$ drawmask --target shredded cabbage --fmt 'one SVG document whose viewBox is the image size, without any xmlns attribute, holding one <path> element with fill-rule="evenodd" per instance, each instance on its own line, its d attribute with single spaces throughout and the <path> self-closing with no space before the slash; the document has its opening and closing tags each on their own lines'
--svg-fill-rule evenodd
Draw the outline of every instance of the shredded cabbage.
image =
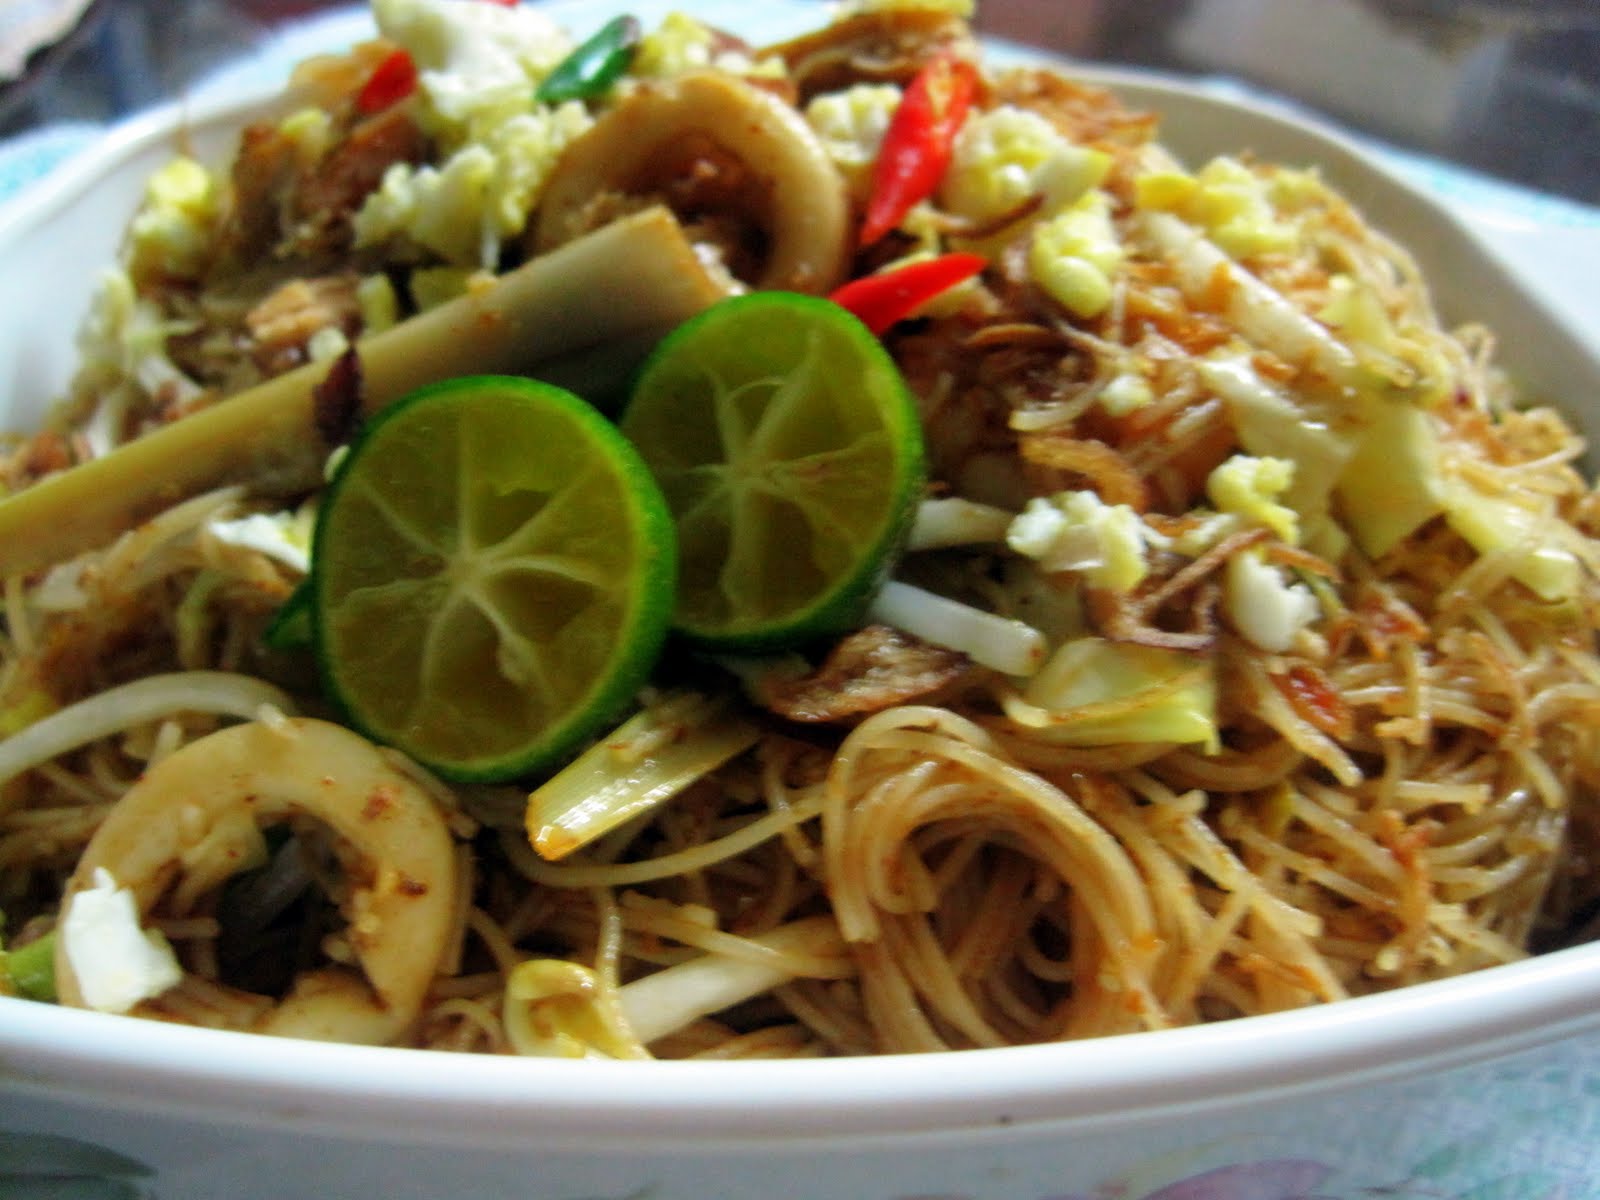
<svg viewBox="0 0 1600 1200">
<path fill-rule="evenodd" d="M 1290 649 L 1297 634 L 1315 620 L 1321 610 L 1314 595 L 1304 583 L 1291 582 L 1281 568 L 1266 562 L 1257 548 L 1235 555 L 1228 561 L 1225 579 L 1225 606 L 1230 619 L 1241 635 L 1263 650 L 1280 654 Z"/>
<path fill-rule="evenodd" d="M 118 267 L 104 271 L 76 343 L 81 357 L 80 389 L 97 394 L 96 408 L 87 423 L 83 436 L 93 457 L 104 455 L 125 439 L 127 414 L 135 408 L 140 395 L 151 396 L 162 393 L 179 404 L 194 399 L 204 390 L 169 358 L 165 349 L 169 335 L 187 330 L 188 324 L 167 320 L 153 302 L 140 298 L 128 272 Z"/>
<path fill-rule="evenodd" d="M 1008 715 L 1052 741 L 1070 745 L 1091 746 L 1141 742 L 1217 745 L 1216 686 L 1209 660 L 1174 651 L 1113 642 L 1097 637 L 1080 637 L 1062 644 L 1022 692 L 1021 703 L 1006 704 Z"/>
<path fill-rule="evenodd" d="M 1380 405 L 1335 490 L 1342 518 L 1363 551 L 1372 558 L 1380 557 L 1444 509 L 1440 447 L 1430 414 L 1407 404 Z"/>
</svg>

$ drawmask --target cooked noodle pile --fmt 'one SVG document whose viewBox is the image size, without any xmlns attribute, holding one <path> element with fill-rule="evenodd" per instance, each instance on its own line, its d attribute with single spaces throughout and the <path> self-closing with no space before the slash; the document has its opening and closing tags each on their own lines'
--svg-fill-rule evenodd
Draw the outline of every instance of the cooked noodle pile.
<svg viewBox="0 0 1600 1200">
<path fill-rule="evenodd" d="M 860 276 L 919 253 L 975 249 L 989 267 L 884 336 L 922 405 L 935 504 L 956 502 L 971 531 L 913 540 L 895 579 L 1038 635 L 1050 659 L 1035 675 L 1006 674 L 957 638 L 931 673 L 907 672 L 880 624 L 814 656 L 801 683 L 762 663 L 665 663 L 657 705 L 684 694 L 738 695 L 762 724 L 756 744 L 653 811 L 555 863 L 540 857 L 523 832 L 524 786 L 446 786 L 386 750 L 374 764 L 448 832 L 446 921 L 420 946 L 415 1019 L 398 1020 L 374 961 L 388 888 L 334 821 L 297 814 L 254 834 L 221 824 L 127 885 L 178 956 L 183 978 L 132 1009 L 164 1020 L 468 1051 L 710 1057 L 872 1054 L 1035 1043 L 1220 1020 L 1340 999 L 1506 963 L 1570 935 L 1597 903 L 1595 795 L 1600 788 L 1599 509 L 1573 431 L 1552 409 L 1523 406 L 1497 367 L 1487 331 L 1443 328 L 1414 263 L 1312 173 L 1237 159 L 1181 166 L 1158 145 L 1155 120 L 1045 71 L 988 73 L 950 180 L 850 270 Z M 291 746 L 305 732 L 284 713 L 324 714 L 304 656 L 264 648 L 261 635 L 304 571 L 282 548 L 310 523 L 311 507 L 233 485 L 188 500 L 70 563 L 7 578 L 0 690 L 0 899 L 9 947 L 47 935 L 90 840 L 146 774 L 214 730 L 248 720 Z M 343 173 L 287 168 L 286 122 L 257 127 L 192 258 L 125 264 L 127 295 L 100 299 L 72 397 L 45 432 L 16 440 L 3 470 L 13 491 L 317 354 L 370 328 L 362 280 L 403 278 L 402 315 L 423 288 L 527 253 L 511 233 L 479 264 L 372 206 L 445 152 L 414 98 L 375 117 L 352 112 L 349 96 L 389 48 L 383 44 L 305 68 L 300 87 L 328 113 L 317 151 Z M 975 55 L 961 20 L 933 9 L 888 7 L 763 54 L 705 30 L 721 67 L 808 114 L 856 207 L 864 178 L 839 129 L 844 96 L 861 117 L 939 49 Z M 710 147 L 697 177 L 594 192 L 583 218 L 592 224 L 665 198 L 731 270 L 763 245 L 738 223 L 752 188 Z M 286 1000 L 296 977 L 361 968 L 389 1008 Z M 333 178 L 346 188 L 310 222 L 271 224 Z M 664 30 L 639 89 L 671 85 Z M 250 516 L 276 522 L 277 544 L 239 534 Z M 1054 236 L 1070 269 L 1053 275 L 1037 248 Z"/>
</svg>

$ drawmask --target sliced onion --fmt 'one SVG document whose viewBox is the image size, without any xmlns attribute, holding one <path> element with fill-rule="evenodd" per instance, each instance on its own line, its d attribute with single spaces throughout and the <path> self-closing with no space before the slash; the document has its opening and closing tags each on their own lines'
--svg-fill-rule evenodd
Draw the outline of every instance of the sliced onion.
<svg viewBox="0 0 1600 1200">
<path fill-rule="evenodd" d="M 868 614 L 871 620 L 894 626 L 925 641 L 964 653 L 975 662 L 1008 675 L 1025 677 L 1037 671 L 1044 661 L 1049 647 L 1042 632 L 1020 621 L 1003 617 L 898 581 L 888 581 L 879 592 Z"/>
<path fill-rule="evenodd" d="M 252 719 L 265 706 L 292 713 L 295 705 L 289 695 L 273 685 L 245 675 L 213 671 L 189 671 L 152 676 L 107 690 L 59 710 L 27 727 L 0 743 L 0 784 L 63 753 L 137 725 L 145 724 L 183 712 L 198 712 Z"/>
</svg>

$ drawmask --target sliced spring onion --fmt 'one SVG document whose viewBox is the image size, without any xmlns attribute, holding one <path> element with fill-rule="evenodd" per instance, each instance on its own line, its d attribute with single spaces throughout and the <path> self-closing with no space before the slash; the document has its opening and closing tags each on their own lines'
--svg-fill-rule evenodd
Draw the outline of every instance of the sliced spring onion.
<svg viewBox="0 0 1600 1200">
<path fill-rule="evenodd" d="M 641 23 L 631 15 L 621 15 L 608 22 L 557 65 L 538 87 L 534 98 L 540 103 L 553 105 L 600 96 L 613 86 L 630 64 L 642 35 Z"/>
</svg>

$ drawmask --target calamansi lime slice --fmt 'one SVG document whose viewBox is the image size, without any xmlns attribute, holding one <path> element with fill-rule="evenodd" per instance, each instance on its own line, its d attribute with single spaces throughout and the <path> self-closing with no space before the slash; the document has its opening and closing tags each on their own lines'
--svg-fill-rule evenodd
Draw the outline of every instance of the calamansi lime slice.
<svg viewBox="0 0 1600 1200">
<path fill-rule="evenodd" d="M 263 643 L 270 649 L 284 651 L 306 649 L 312 642 L 312 598 L 310 580 L 303 580 L 295 587 L 264 628 L 262 636 Z"/>
<path fill-rule="evenodd" d="M 828 300 L 780 292 L 758 292 L 721 301 L 670 333 L 642 367 L 620 425 L 640 451 L 666 495 L 679 531 L 680 577 L 674 625 L 687 638 L 709 648 L 757 652 L 837 634 L 858 622 L 913 516 L 924 478 L 924 452 L 916 404 L 889 354 L 859 320 Z"/>
<path fill-rule="evenodd" d="M 356 727 L 453 779 L 517 778 L 552 766 L 619 713 L 658 657 L 670 619 L 676 570 L 673 525 L 661 494 L 636 452 L 608 421 L 575 395 L 521 377 L 479 376 L 432 385 L 386 408 L 363 432 L 332 479 L 320 512 L 313 548 L 312 590 L 316 653 L 326 687 Z"/>
</svg>

